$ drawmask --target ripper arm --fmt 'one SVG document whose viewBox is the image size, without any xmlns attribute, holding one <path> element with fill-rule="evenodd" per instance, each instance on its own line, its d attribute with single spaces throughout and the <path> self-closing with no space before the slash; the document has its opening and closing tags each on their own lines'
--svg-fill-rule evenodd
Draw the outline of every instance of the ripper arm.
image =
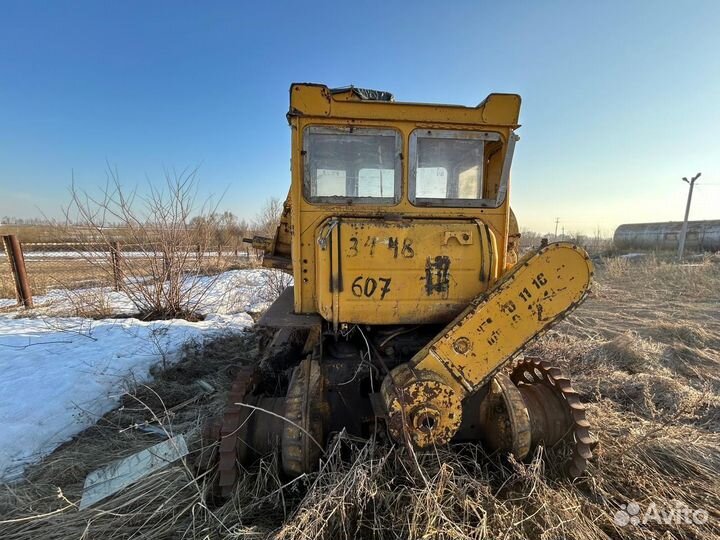
<svg viewBox="0 0 720 540">
<path fill-rule="evenodd" d="M 593 266 L 584 250 L 570 243 L 554 243 L 526 255 L 486 293 L 478 297 L 432 341 L 408 362 L 397 367 L 384 379 L 381 392 L 387 411 L 389 432 L 398 441 L 409 439 L 418 448 L 449 442 L 458 430 L 462 419 L 462 400 L 489 382 L 492 376 L 507 364 L 530 341 L 567 315 L 586 297 L 593 273 Z"/>
</svg>

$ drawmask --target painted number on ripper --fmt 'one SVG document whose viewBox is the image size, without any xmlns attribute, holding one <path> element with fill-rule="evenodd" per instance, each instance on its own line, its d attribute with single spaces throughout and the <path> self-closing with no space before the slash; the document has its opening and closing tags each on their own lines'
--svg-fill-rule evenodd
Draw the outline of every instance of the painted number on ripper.
<svg viewBox="0 0 720 540">
<path fill-rule="evenodd" d="M 547 280 L 543 273 L 539 273 L 534 279 L 533 277 L 532 283 L 537 290 L 541 289 L 547 284 Z M 533 296 L 531 292 L 525 286 L 519 294 L 519 296 L 523 301 L 528 302 Z"/>
<path fill-rule="evenodd" d="M 513 300 L 509 300 L 501 305 L 500 309 L 503 314 L 510 316 L 513 322 L 516 323 L 520 321 L 521 317 L 517 310 L 517 305 Z M 547 279 L 543 273 L 539 273 L 536 277 L 532 279 L 532 285 L 538 290 L 542 289 L 547 283 Z M 525 287 L 519 292 L 518 297 L 525 302 L 529 302 L 533 295 L 527 287 Z M 539 311 L 542 311 L 542 305 L 538 306 Z"/>
<path fill-rule="evenodd" d="M 376 293 L 379 294 L 379 300 L 383 300 L 390 290 L 391 278 L 386 278 L 380 277 L 377 279 L 370 277 L 357 276 L 353 281 L 351 290 L 354 296 L 371 298 L 376 297 Z"/>
</svg>

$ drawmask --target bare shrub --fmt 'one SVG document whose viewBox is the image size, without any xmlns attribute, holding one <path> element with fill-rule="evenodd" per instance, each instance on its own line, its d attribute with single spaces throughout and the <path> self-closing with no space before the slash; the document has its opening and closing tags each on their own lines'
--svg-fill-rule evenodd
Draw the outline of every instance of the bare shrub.
<svg viewBox="0 0 720 540">
<path fill-rule="evenodd" d="M 214 213 L 193 217 L 190 223 L 200 236 L 207 237 L 210 247 L 216 249 L 216 254 L 219 261 L 223 258 L 224 251 L 230 251 L 237 257 L 242 240 L 249 229 L 248 223 L 244 220 L 240 220 L 231 212 L 226 211 L 221 213 Z"/>
<path fill-rule="evenodd" d="M 60 302 L 66 307 L 70 315 L 78 317 L 100 319 L 112 316 L 115 311 L 113 308 L 110 297 L 111 291 L 106 288 L 98 287 L 96 288 L 87 288 L 74 290 L 66 288 L 62 289 Z M 62 309 L 53 311 L 55 315 L 62 314 Z"/>
<path fill-rule="evenodd" d="M 520 232 L 520 246 L 521 252 L 525 252 L 533 248 L 539 247 L 543 238 L 547 238 L 547 236 L 541 234 L 535 231 L 526 228 L 522 228 Z"/>
<path fill-rule="evenodd" d="M 275 236 L 276 229 L 280 221 L 283 209 L 283 203 L 277 198 L 271 196 L 265 203 L 256 216 L 253 226 L 256 234 L 271 238 Z"/>
<path fill-rule="evenodd" d="M 256 215 L 251 228 L 248 231 L 250 237 L 254 236 L 258 236 L 272 239 L 276 237 L 277 229 L 280 223 L 284 207 L 278 198 L 272 197 L 267 199 L 263 206 Z M 255 263 L 260 263 L 264 255 L 262 251 L 253 249 Z"/>
<path fill-rule="evenodd" d="M 92 231 L 93 241 L 101 248 L 96 252 L 79 251 L 80 256 L 111 280 L 118 269 L 122 277 L 117 283 L 119 290 L 128 296 L 144 318 L 197 317 L 200 304 L 215 280 L 203 275 L 206 253 L 216 245 L 219 216 L 209 200 L 197 202 L 197 170 L 190 170 L 166 172 L 162 187 L 150 186 L 145 194 L 136 189 L 128 190 L 122 186 L 117 171 L 109 168 L 107 184 L 97 197 L 72 185 L 70 206 L 65 210 L 65 231 L 70 234 L 78 222 Z M 144 261 L 141 272 L 130 258 L 122 257 L 115 263 L 112 255 L 117 239 L 113 232 L 122 228 L 124 240 L 130 242 L 133 253 Z"/>
<path fill-rule="evenodd" d="M 286 272 L 275 269 L 268 269 L 263 271 L 262 280 L 262 285 L 259 291 L 259 301 L 272 303 L 280 296 L 285 289 L 293 283 L 293 277 Z"/>
</svg>

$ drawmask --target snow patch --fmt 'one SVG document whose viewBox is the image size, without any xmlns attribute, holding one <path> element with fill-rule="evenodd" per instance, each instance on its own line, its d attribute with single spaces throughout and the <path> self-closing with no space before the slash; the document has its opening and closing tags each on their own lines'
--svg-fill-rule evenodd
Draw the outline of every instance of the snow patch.
<svg viewBox="0 0 720 540">
<path fill-rule="evenodd" d="M 193 323 L 180 320 L 145 322 L 134 319 L 120 319 L 95 321 L 87 319 L 42 317 L 35 319 L 20 319 L 0 318 L 0 408 L 0 478 L 6 480 L 18 477 L 28 463 L 37 462 L 58 446 L 97 421 L 101 416 L 117 407 L 124 392 L 135 383 L 150 381 L 150 368 L 164 358 L 169 363 L 175 361 L 184 343 L 193 340 L 201 344 L 209 337 L 223 333 L 239 331 L 253 324 L 252 318 L 245 313 L 234 315 L 215 315 L 205 321 Z"/>
<path fill-rule="evenodd" d="M 26 465 L 37 462 L 117 406 L 123 394 L 135 384 L 151 380 L 150 368 L 162 361 L 171 363 L 177 360 L 183 344 L 191 340 L 201 344 L 208 338 L 244 330 L 254 323 L 248 312 L 257 312 L 268 305 L 266 270 L 234 270 L 207 279 L 207 294 L 200 302 L 200 311 L 206 318 L 200 322 L 177 320 L 145 322 L 134 318 L 96 320 L 78 317 L 60 317 L 56 315 L 77 305 L 78 299 L 103 297 L 103 302 L 115 314 L 129 314 L 137 311 L 126 295 L 104 288 L 85 289 L 69 295 L 68 291 L 56 290 L 35 298 L 36 305 L 45 307 L 29 311 L 33 318 L 23 317 L 26 312 L 18 310 L 0 315 L 0 461 L 0 480 L 7 481 L 21 478 Z"/>
<path fill-rule="evenodd" d="M 243 312 L 255 313 L 268 308 L 270 295 L 266 289 L 268 282 L 268 273 L 278 271 L 265 269 L 241 269 L 224 272 L 216 276 L 204 276 L 186 279 L 185 286 L 195 291 L 195 297 L 190 293 L 189 305 L 196 307 L 201 314 L 213 313 L 229 314 Z M 45 294 L 32 297 L 35 307 L 34 312 L 46 315 L 60 315 L 75 312 L 78 308 L 87 307 L 90 312 L 93 308 L 102 307 L 105 313 L 116 315 L 132 315 L 139 311 L 129 296 L 123 292 L 117 292 L 109 287 L 93 287 L 80 289 L 52 289 Z M 15 299 L 0 299 L 0 308 L 9 308 L 16 305 Z M 22 316 L 24 312 L 19 310 L 9 313 Z"/>
</svg>

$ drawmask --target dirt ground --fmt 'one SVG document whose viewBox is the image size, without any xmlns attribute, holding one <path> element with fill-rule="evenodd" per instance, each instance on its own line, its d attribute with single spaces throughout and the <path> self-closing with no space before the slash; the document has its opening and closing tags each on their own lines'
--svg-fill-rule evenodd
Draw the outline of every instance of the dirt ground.
<svg viewBox="0 0 720 540">
<path fill-rule="evenodd" d="M 207 498 L 209 477 L 196 477 L 186 462 L 152 475 L 92 509 L 77 510 L 85 475 L 95 468 L 162 440 L 138 429 L 147 422 L 187 435 L 195 452 L 202 419 L 220 410 L 235 365 L 256 360 L 258 337 L 252 333 L 224 338 L 203 348 L 188 346 L 184 361 L 157 375 L 155 383 L 124 397 L 124 406 L 29 470 L 26 483 L 0 488 L 0 537 L 10 540 L 44 538 L 454 538 L 626 539 L 720 538 L 720 259 L 704 258 L 681 266 L 649 257 L 641 260 L 611 259 L 600 261 L 593 295 L 570 317 L 529 346 L 527 353 L 544 357 L 568 372 L 586 404 L 599 445 L 584 477 L 569 481 L 556 463 L 564 456 L 564 449 L 540 449 L 530 463 L 518 463 L 498 455 L 487 456 L 478 444 L 439 448 L 412 457 L 404 449 L 341 437 L 331 440 L 319 472 L 291 481 L 277 477 L 272 455 L 245 474 L 232 499 L 218 508 Z M 198 378 L 219 389 L 214 395 L 202 395 Z"/>
</svg>

